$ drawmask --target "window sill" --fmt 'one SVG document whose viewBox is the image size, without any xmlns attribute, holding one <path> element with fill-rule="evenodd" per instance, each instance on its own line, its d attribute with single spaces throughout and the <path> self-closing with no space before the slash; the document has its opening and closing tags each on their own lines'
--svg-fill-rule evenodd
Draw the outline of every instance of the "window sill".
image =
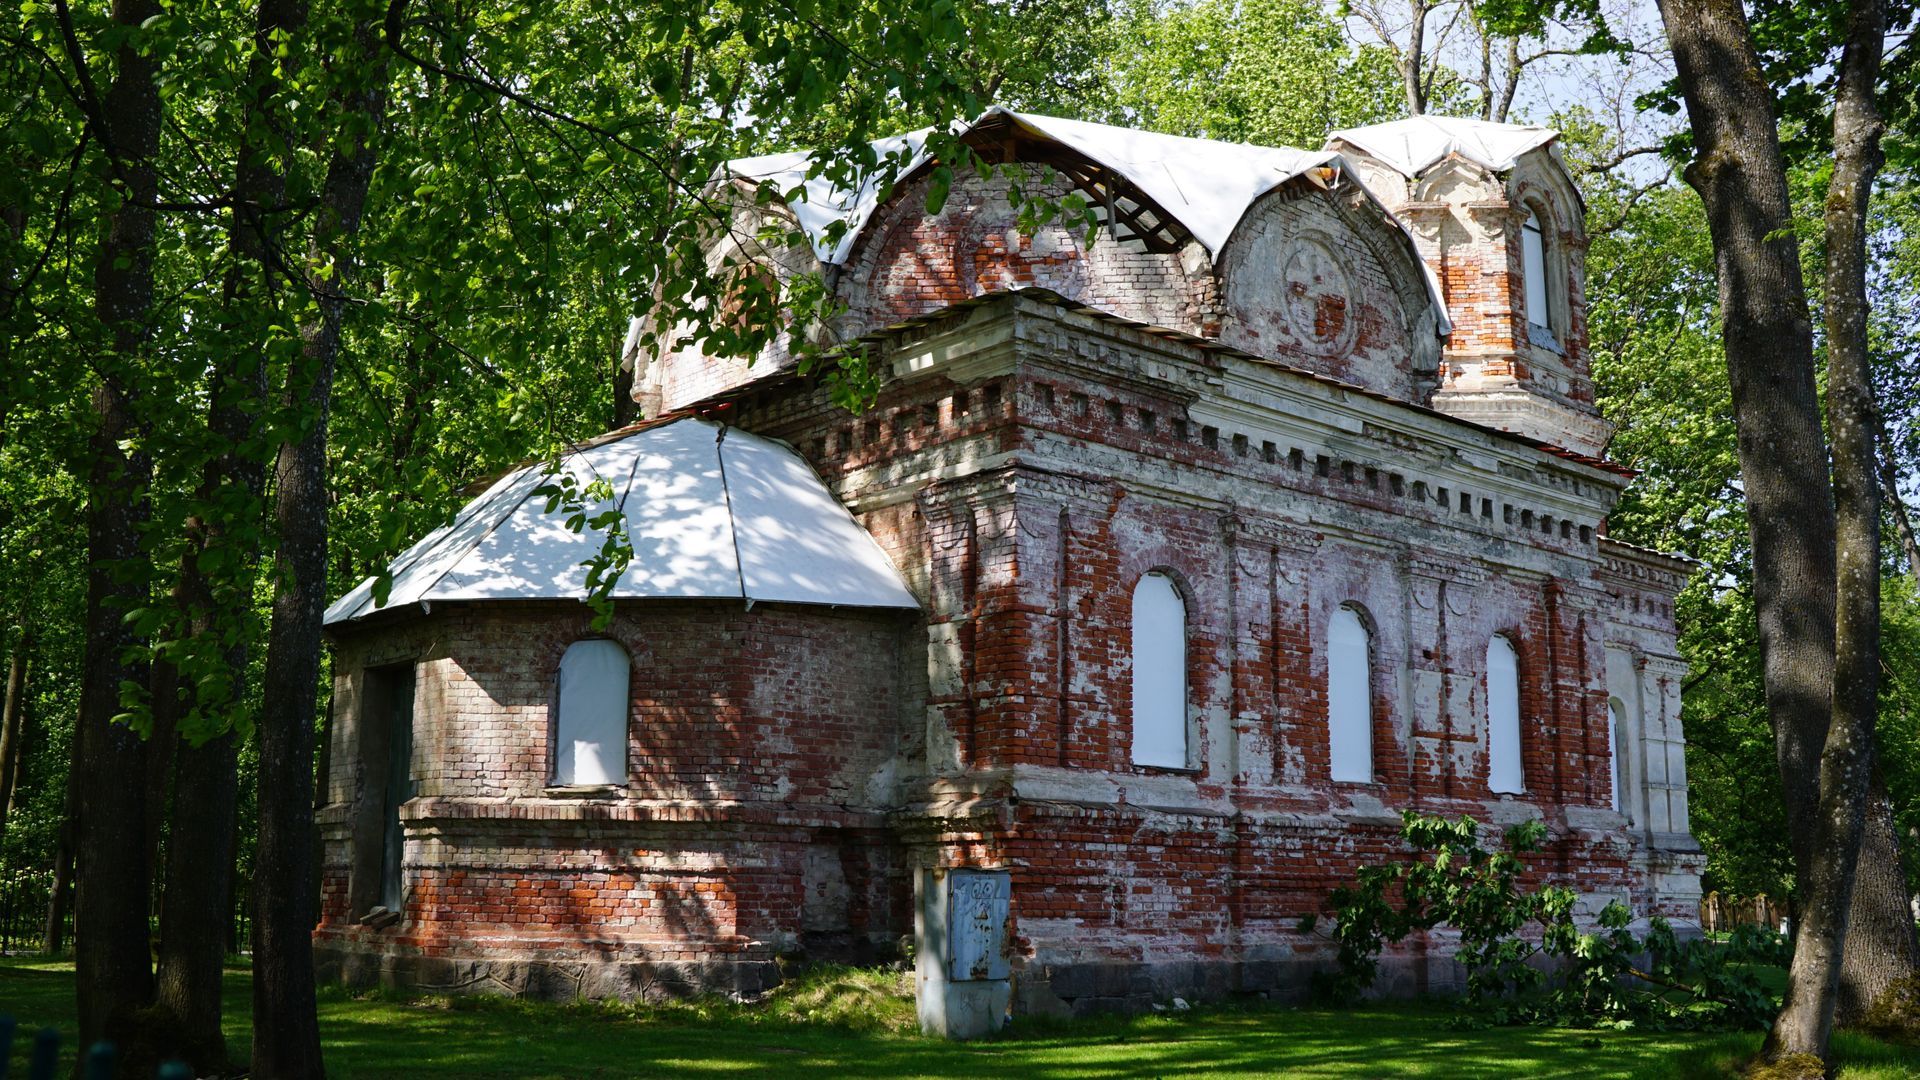
<svg viewBox="0 0 1920 1080">
<path fill-rule="evenodd" d="M 1566 355 L 1565 348 L 1549 328 L 1529 323 L 1528 328 L 1528 339 L 1530 344 L 1562 357 Z"/>
<path fill-rule="evenodd" d="M 357 920 L 358 924 L 372 931 L 382 931 L 397 925 L 402 917 L 400 912 L 383 906 L 376 906 L 368 911 Z"/>
<path fill-rule="evenodd" d="M 545 796 L 553 798 L 612 798 L 623 796 L 627 790 L 625 784 L 605 784 L 603 785 L 548 785 L 542 790 Z"/>
<path fill-rule="evenodd" d="M 1203 769 L 1197 766 L 1164 766 L 1136 763 L 1130 763 L 1131 772 L 1141 775 L 1162 775 L 1197 776 L 1201 774 Z"/>
</svg>

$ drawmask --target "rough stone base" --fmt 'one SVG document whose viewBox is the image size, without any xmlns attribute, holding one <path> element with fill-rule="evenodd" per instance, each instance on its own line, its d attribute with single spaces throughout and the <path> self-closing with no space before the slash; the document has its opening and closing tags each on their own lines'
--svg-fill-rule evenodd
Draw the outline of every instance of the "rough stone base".
<svg viewBox="0 0 1920 1080">
<path fill-rule="evenodd" d="M 1014 1011 L 1019 1015 L 1078 1017 L 1102 1013 L 1138 1014 L 1178 998 L 1195 1003 L 1250 997 L 1295 1004 L 1309 998 L 1315 973 L 1332 970 L 1332 960 L 1294 958 L 1270 960 L 1125 963 L 1081 962 L 1030 966 L 1015 976 Z M 1464 989 L 1464 970 L 1448 956 L 1388 956 L 1381 957 L 1378 977 L 1367 997 L 1386 999 L 1457 993 Z"/>
<path fill-rule="evenodd" d="M 658 1000 L 718 993 L 738 998 L 755 998 L 782 983 L 779 965 L 767 959 L 719 959 L 680 962 L 525 958 L 452 958 L 396 952 L 372 952 L 315 945 L 317 978 L 353 987 L 399 987 L 438 993 L 490 994 L 556 1001 L 608 998 Z"/>
</svg>

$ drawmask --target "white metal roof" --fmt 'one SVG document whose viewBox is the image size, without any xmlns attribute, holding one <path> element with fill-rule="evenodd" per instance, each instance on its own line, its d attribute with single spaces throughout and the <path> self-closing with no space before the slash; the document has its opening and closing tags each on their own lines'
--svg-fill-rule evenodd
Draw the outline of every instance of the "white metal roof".
<svg viewBox="0 0 1920 1080">
<path fill-rule="evenodd" d="M 962 134 L 992 119 L 1003 118 L 1119 174 L 1173 215 L 1212 253 L 1217 253 L 1250 205 L 1263 194 L 1315 167 L 1337 163 L 1337 154 L 1183 137 L 1013 111 L 995 105 L 956 133 Z M 855 238 L 873 212 L 880 193 L 871 181 L 856 191 L 840 190 L 823 178 L 806 177 L 813 155 L 805 151 L 734 160 L 727 169 L 741 179 L 774 181 L 783 192 L 801 188 L 804 196 L 787 201 L 823 262 L 837 265 L 850 255 Z M 928 128 L 875 142 L 877 154 L 902 153 L 908 160 L 898 175 L 904 176 L 925 161 L 924 146 Z M 834 220 L 845 220 L 849 227 L 837 244 L 828 245 L 824 230 Z"/>
<path fill-rule="evenodd" d="M 878 179 L 868 175 L 857 190 L 842 189 L 825 177 L 808 177 L 813 154 L 806 150 L 730 160 L 725 167 L 730 174 L 751 181 L 772 180 L 783 194 L 800 188 L 800 195 L 785 201 L 813 245 L 816 256 L 825 264 L 839 264 L 848 257 L 860 231 L 877 206 L 879 195 Z M 905 158 L 896 175 L 903 177 L 925 162 L 924 143 L 930 129 L 922 129 L 875 141 L 872 145 L 879 158 L 896 155 Z M 837 243 L 829 242 L 828 226 L 843 219 L 848 227 Z"/>
<path fill-rule="evenodd" d="M 685 418 L 568 453 L 559 465 L 582 488 L 602 477 L 610 482 L 614 498 L 586 508 L 589 519 L 618 506 L 625 518 L 634 556 L 612 592 L 616 598 L 705 598 L 914 609 L 919 605 L 881 548 L 824 486 L 807 461 L 781 443 L 703 419 Z M 585 599 L 587 560 L 599 552 L 606 536 L 591 526 L 577 533 L 566 528 L 564 508 L 549 516 L 535 490 L 557 479 L 539 463 L 511 472 L 393 562 L 387 609 L 421 602 L 498 599 Z M 325 624 L 344 623 L 375 612 L 372 577 L 327 608 Z"/>
<path fill-rule="evenodd" d="M 1559 133 L 1550 128 L 1496 123 L 1474 119 L 1423 115 L 1369 126 L 1338 130 L 1329 135 L 1329 146 L 1340 140 L 1362 149 L 1412 179 L 1452 154 L 1458 154 L 1497 173 L 1511 170 L 1521 155 L 1555 141 Z"/>
<path fill-rule="evenodd" d="M 1119 174 L 1177 219 L 1212 254 L 1217 255 L 1249 208 L 1260 196 L 1314 168 L 1343 166 L 1338 153 L 1252 145 L 1170 135 L 1015 111 L 994 105 L 973 122 L 957 127 L 959 135 L 1001 117 Z M 854 191 L 839 188 L 823 177 L 808 177 L 812 152 L 800 151 L 733 160 L 726 165 L 729 174 L 752 181 L 772 180 L 782 192 L 800 191 L 786 202 L 823 264 L 841 264 L 849 257 L 860 233 L 878 205 L 880 190 L 871 178 Z M 903 177 L 926 162 L 926 128 L 874 142 L 877 155 L 898 154 L 906 160 L 896 175 Z M 1437 278 L 1416 252 L 1416 259 L 1437 314 L 1436 331 L 1444 337 L 1452 327 Z M 829 242 L 827 228 L 837 219 L 848 225 L 837 242 Z M 1381 212 L 1413 243 L 1407 225 L 1382 205 Z"/>
</svg>

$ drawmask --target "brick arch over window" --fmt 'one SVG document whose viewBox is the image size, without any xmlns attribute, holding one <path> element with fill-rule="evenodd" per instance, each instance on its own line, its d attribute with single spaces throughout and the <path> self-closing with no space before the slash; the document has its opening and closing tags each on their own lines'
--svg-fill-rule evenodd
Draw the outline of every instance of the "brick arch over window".
<svg viewBox="0 0 1920 1080">
<path fill-rule="evenodd" d="M 1373 756 L 1374 721 L 1371 689 L 1373 669 L 1372 633 L 1363 612 L 1354 605 L 1344 605 L 1332 612 L 1326 636 L 1328 723 L 1330 775 L 1335 782 L 1371 782 L 1375 778 Z"/>
<path fill-rule="evenodd" d="M 1538 195 L 1528 194 L 1519 203 L 1519 301 L 1533 343 L 1563 351 L 1569 335 L 1568 273 L 1560 226 L 1551 204 Z"/>
<path fill-rule="evenodd" d="M 630 659 L 624 647 L 611 639 L 593 638 L 573 642 L 563 654 L 558 667 L 553 709 L 553 783 L 557 786 L 623 785 L 627 780 L 627 735 L 629 710 Z"/>
<path fill-rule="evenodd" d="M 1132 663 L 1131 761 L 1136 765 L 1164 768 L 1187 768 L 1191 764 L 1187 683 L 1188 636 L 1186 600 L 1171 575 L 1158 570 L 1143 575 L 1133 590 L 1130 647 Z"/>
<path fill-rule="evenodd" d="M 1520 653 L 1506 636 L 1496 634 L 1489 639 L 1486 658 L 1488 783 L 1494 793 L 1520 793 L 1525 791 L 1520 712 Z"/>
</svg>

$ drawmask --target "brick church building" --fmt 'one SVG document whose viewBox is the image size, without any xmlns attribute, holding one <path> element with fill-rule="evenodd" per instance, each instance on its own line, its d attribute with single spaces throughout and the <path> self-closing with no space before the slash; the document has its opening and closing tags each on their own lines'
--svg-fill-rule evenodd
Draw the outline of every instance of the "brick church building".
<svg viewBox="0 0 1920 1080">
<path fill-rule="evenodd" d="M 635 546 L 609 627 L 593 630 L 580 563 L 601 546 L 545 515 L 538 466 L 509 475 L 396 561 L 384 605 L 365 583 L 330 608 L 335 708 L 325 789 L 321 969 L 341 979 L 564 997 L 765 990 L 788 955 L 872 960 L 914 944 L 924 1022 L 957 1035 L 990 1029 L 1006 1012 L 1077 1013 L 1189 997 L 1301 990 L 1333 945 L 1301 922 L 1362 864 L 1394 857 L 1401 810 L 1470 815 L 1498 826 L 1538 816 L 1553 839 L 1535 865 L 1599 906 L 1617 897 L 1640 915 L 1694 916 L 1701 859 L 1688 827 L 1673 601 L 1692 564 L 1607 539 L 1604 519 L 1631 474 L 1609 462 L 1588 368 L 1582 202 L 1548 130 L 1423 117 L 1336 133 L 1318 153 L 1186 139 L 993 109 L 965 131 L 983 157 L 1019 168 L 958 176 L 941 211 L 928 214 L 924 162 L 883 201 L 808 181 L 808 198 L 770 209 L 751 198 L 758 180 L 803 183 L 805 154 L 742 160 L 713 189 L 739 209 L 709 258 L 821 274 L 845 310 L 832 331 L 865 347 L 883 381 L 872 409 L 849 414 L 775 346 L 750 364 L 685 347 L 627 356 L 646 423 L 601 437 L 564 461 L 577 481 L 608 480 Z M 1087 196 L 1102 227 L 1020 230 L 1005 187 L 1013 173 Z M 1457 975 L 1439 939 L 1387 957 L 1389 990 L 1445 989 Z M 753 238 L 767 215 L 806 229 L 811 247 L 763 252 Z"/>
</svg>

